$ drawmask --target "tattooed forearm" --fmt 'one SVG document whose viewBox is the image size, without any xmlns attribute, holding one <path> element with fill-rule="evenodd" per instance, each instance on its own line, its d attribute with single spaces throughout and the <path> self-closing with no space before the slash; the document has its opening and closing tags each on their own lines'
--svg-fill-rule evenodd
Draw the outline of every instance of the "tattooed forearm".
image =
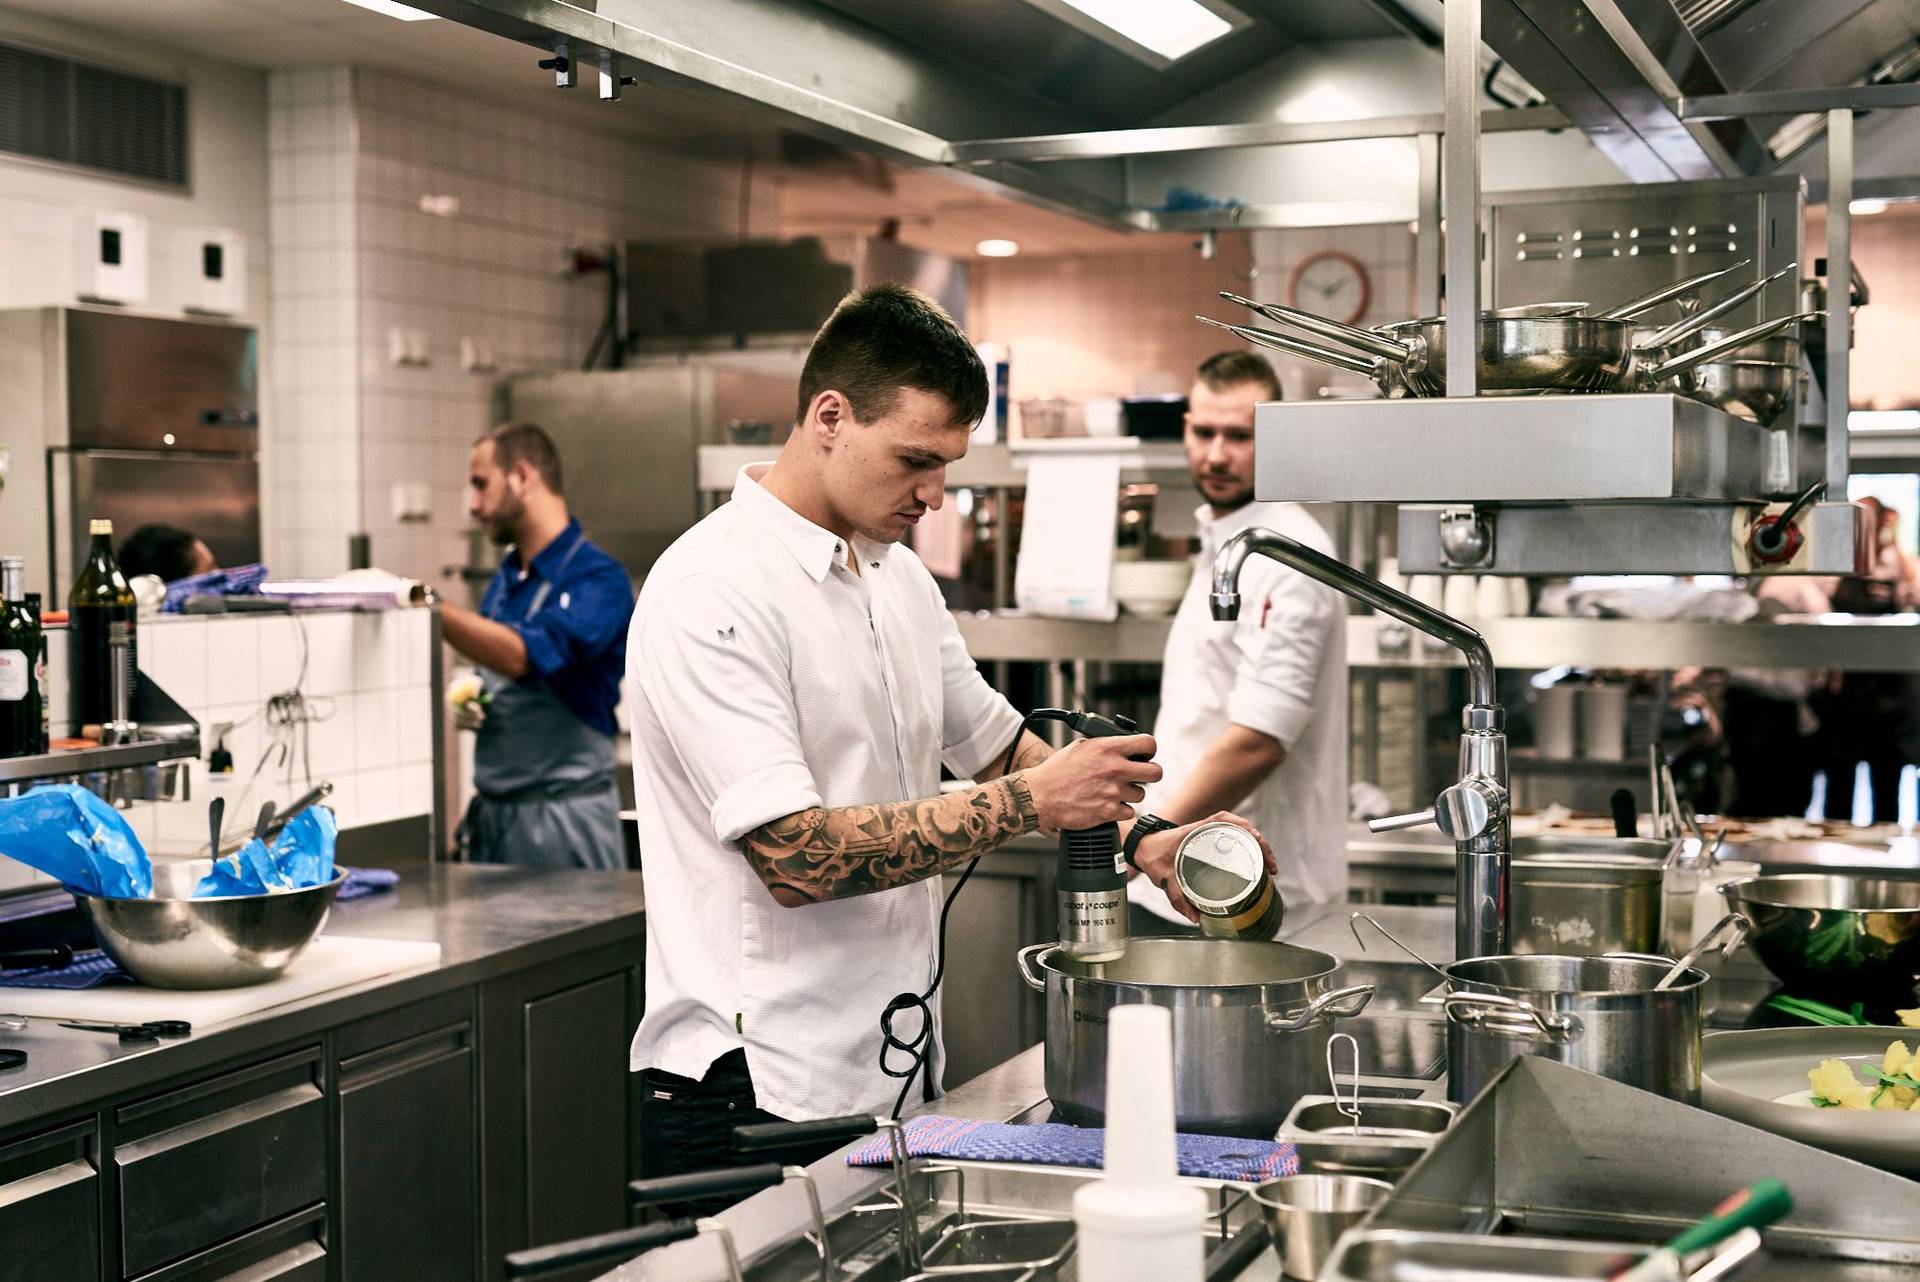
<svg viewBox="0 0 1920 1282">
<path fill-rule="evenodd" d="M 932 799 L 823 809 L 817 806 L 767 823 L 743 836 L 742 844 L 750 865 L 777 902 L 789 907 L 889 889 L 926 879 L 984 853 L 1015 837 L 1038 829 L 1038 816 L 1024 780 L 1016 775 Z"/>
<path fill-rule="evenodd" d="M 1051 756 L 1054 750 L 1046 741 L 1029 731 L 1023 731 L 1010 766 L 1007 766 L 1007 754 L 1004 749 L 997 753 L 985 768 L 977 773 L 976 778 L 983 781 L 1031 768 L 1041 763 Z"/>
</svg>

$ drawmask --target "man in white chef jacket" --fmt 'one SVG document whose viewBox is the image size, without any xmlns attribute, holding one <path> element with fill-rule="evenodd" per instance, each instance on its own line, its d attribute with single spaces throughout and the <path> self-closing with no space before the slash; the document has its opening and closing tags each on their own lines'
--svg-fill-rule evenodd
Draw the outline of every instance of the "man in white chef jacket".
<svg viewBox="0 0 1920 1282">
<path fill-rule="evenodd" d="M 1254 501 L 1254 415 L 1257 402 L 1281 400 L 1281 389 L 1270 363 L 1255 353 L 1228 350 L 1203 361 L 1190 393 L 1183 437 L 1192 478 L 1204 502 L 1196 513 L 1201 545 L 1191 581 L 1172 623 L 1163 660 L 1158 718 L 1153 728 L 1165 777 L 1150 788 L 1145 810 L 1179 824 L 1228 808 L 1248 817 L 1268 839 L 1279 866 L 1275 881 L 1290 914 L 1310 905 L 1344 902 L 1348 879 L 1346 850 L 1348 685 L 1344 597 L 1265 556 L 1247 558 L 1240 577 L 1241 610 L 1235 622 L 1214 621 L 1208 604 L 1214 555 L 1229 537 L 1247 527 L 1267 527 L 1331 556 L 1334 544 L 1316 518 L 1296 503 Z M 1174 932 L 1187 925 L 1137 884 L 1130 887 L 1135 934 Z"/>
<path fill-rule="evenodd" d="M 1129 821 L 1144 786 L 1160 778 L 1149 735 L 1084 740 L 1055 753 L 1031 733 L 1014 742 L 1021 716 L 978 675 L 929 571 L 897 543 L 924 513 L 944 503 L 945 466 L 962 457 L 987 403 L 986 373 L 972 345 L 934 301 L 904 286 L 879 286 L 845 298 L 815 338 L 801 374 L 795 428 L 773 464 L 743 468 L 729 502 L 676 541 L 648 573 L 628 632 L 635 784 L 647 910 L 646 1007 L 629 1062 L 642 1075 L 641 1166 L 649 1177 L 734 1165 L 729 1133 L 737 1124 L 893 1112 L 897 1102 L 931 1099 L 940 1081 L 935 974 L 944 874 L 1022 833 Z M 1146 877 L 1166 885 L 1181 828 L 1146 836 L 1130 848 Z M 928 1030 L 926 1065 L 914 1073 L 897 1051 L 884 1072 L 882 1013 L 904 1002 L 892 1032 L 907 1043 Z M 941 765 L 972 786 L 942 794 Z"/>
</svg>

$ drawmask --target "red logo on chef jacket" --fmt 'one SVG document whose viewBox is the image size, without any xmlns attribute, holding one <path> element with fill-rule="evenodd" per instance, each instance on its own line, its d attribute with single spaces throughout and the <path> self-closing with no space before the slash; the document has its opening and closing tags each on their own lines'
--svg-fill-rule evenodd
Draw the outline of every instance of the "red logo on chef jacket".
<svg viewBox="0 0 1920 1282">
<path fill-rule="evenodd" d="M 1271 612 L 1272 604 L 1271 596 L 1263 599 L 1258 627 L 1261 631 L 1266 627 Z"/>
</svg>

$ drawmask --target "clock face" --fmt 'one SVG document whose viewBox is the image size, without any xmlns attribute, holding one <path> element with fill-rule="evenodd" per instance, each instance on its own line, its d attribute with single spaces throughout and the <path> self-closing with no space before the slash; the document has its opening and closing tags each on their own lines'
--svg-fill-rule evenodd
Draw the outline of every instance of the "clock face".
<svg viewBox="0 0 1920 1282">
<path fill-rule="evenodd" d="M 1289 286 L 1289 305 L 1350 324 L 1358 322 L 1365 313 L 1371 287 L 1362 263 L 1349 255 L 1335 251 L 1327 251 L 1312 256 L 1301 263 L 1295 271 Z"/>
</svg>

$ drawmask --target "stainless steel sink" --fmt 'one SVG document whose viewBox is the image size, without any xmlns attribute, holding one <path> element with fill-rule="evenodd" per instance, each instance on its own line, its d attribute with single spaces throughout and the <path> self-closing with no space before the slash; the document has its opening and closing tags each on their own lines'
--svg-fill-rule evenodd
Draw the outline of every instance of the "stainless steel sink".
<svg viewBox="0 0 1920 1282">
<path fill-rule="evenodd" d="M 827 1227 L 837 1263 L 833 1282 L 901 1282 L 916 1277 L 986 1282 L 1066 1282 L 1073 1277 L 1072 1194 L 1085 1183 L 1101 1178 L 1099 1171 L 984 1163 L 915 1161 L 909 1165 L 909 1196 L 915 1205 L 922 1264 L 919 1270 L 908 1268 L 899 1249 L 897 1205 L 892 1183 L 885 1184 L 854 1205 L 828 1215 Z M 820 1277 L 820 1252 L 810 1236 L 790 1240 L 743 1263 L 746 1282 L 813 1282 Z M 1258 1211 L 1243 1187 L 1215 1181 L 1186 1181 L 1208 1190 L 1212 1204 L 1209 1249 L 1242 1232 L 1263 1232 Z"/>
</svg>

